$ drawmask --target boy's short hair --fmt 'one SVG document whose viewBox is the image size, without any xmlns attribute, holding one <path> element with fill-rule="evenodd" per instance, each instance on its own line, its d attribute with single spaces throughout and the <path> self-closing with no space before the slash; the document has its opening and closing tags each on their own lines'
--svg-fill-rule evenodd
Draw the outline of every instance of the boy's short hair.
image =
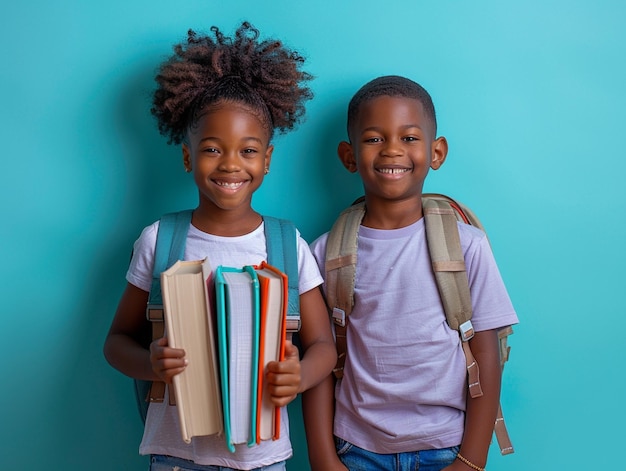
<svg viewBox="0 0 626 471">
<path fill-rule="evenodd" d="M 433 123 L 433 135 L 436 135 L 436 131 L 437 127 L 435 109 L 430 94 L 419 84 L 405 77 L 393 75 L 382 76 L 372 80 L 361 87 L 352 98 L 348 107 L 347 130 L 349 136 L 359 111 L 362 105 L 374 99 L 382 96 L 399 97 L 414 99 L 420 102 L 427 117 Z"/>
</svg>

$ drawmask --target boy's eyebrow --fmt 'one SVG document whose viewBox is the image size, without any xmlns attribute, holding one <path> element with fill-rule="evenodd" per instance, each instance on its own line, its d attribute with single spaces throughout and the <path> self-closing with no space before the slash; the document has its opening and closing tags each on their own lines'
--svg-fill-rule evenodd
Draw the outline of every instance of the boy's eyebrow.
<svg viewBox="0 0 626 471">
<path fill-rule="evenodd" d="M 421 125 L 415 124 L 405 124 L 407 125 L 402 125 L 400 128 L 403 130 L 414 128 L 421 130 L 423 129 Z M 380 131 L 382 128 L 382 126 L 370 126 L 361 130 L 361 133 L 364 133 L 368 131 Z"/>
</svg>

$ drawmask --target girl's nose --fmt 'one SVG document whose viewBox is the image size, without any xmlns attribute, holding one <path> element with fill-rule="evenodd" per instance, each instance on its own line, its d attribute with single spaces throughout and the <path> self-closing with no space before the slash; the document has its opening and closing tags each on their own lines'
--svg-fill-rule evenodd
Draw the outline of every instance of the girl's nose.
<svg viewBox="0 0 626 471">
<path fill-rule="evenodd" d="M 220 162 L 219 169 L 224 171 L 231 172 L 235 172 L 241 169 L 240 163 L 240 159 L 239 155 L 235 152 L 227 152 L 222 155 Z"/>
</svg>

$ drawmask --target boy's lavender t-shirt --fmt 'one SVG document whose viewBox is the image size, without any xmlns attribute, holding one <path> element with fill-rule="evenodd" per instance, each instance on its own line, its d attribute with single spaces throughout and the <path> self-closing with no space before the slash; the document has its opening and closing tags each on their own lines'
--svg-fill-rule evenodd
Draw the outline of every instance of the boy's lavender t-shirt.
<svg viewBox="0 0 626 471">
<path fill-rule="evenodd" d="M 348 350 L 343 379 L 337 382 L 334 434 L 364 449 L 379 453 L 394 453 L 455 446 L 460 444 L 463 436 L 465 400 L 467 391 L 465 359 L 460 343 L 459 334 L 448 327 L 432 270 L 426 242 L 424 223 L 422 219 L 411 225 L 397 230 L 378 230 L 361 226 L 359 232 L 355 290 L 355 303 L 350 319 L 347 338 Z M 460 236 L 469 278 L 474 313 L 472 321 L 476 332 L 514 324 L 518 321 L 484 233 L 474 227 L 459 223 Z M 327 233 L 312 243 L 312 249 L 323 274 Z"/>
</svg>

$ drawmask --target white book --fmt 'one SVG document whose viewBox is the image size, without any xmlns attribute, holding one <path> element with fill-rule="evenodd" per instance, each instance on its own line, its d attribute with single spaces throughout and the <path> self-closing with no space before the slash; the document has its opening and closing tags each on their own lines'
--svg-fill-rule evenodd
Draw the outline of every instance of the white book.
<svg viewBox="0 0 626 471">
<path fill-rule="evenodd" d="M 219 266 L 216 275 L 217 290 L 218 324 L 222 373 L 222 395 L 228 399 L 224 401 L 225 432 L 227 444 L 232 451 L 233 445 L 246 443 L 250 446 L 256 444 L 256 417 L 258 378 L 259 332 L 259 296 L 258 279 L 252 267 L 240 269 Z"/>
</svg>

